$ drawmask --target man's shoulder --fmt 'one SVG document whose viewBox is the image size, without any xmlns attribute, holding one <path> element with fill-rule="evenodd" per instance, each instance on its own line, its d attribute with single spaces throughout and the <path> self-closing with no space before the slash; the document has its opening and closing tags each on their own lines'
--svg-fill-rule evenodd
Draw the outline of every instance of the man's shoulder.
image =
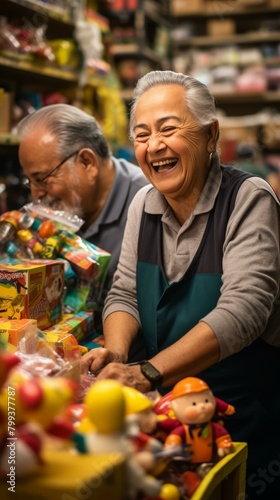
<svg viewBox="0 0 280 500">
<path fill-rule="evenodd" d="M 128 178 L 139 186 L 141 187 L 148 184 L 149 182 L 138 165 L 132 163 L 124 159 L 120 158 L 114 158 L 115 161 L 124 176 Z"/>
</svg>

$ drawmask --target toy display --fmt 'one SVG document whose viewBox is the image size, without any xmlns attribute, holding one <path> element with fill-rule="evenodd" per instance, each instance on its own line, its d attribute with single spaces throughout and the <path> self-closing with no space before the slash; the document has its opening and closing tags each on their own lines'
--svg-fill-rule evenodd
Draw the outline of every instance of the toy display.
<svg viewBox="0 0 280 500">
<path fill-rule="evenodd" d="M 0 432 L 0 473 L 3 478 L 9 471 L 7 442 L 8 430 L 6 424 L 8 416 L 7 400 L 8 396 L 14 401 L 11 429 L 16 433 L 17 477 L 32 477 L 36 470 L 38 475 L 47 466 L 46 456 L 59 460 L 59 449 L 71 456 L 75 454 L 79 470 L 79 457 L 88 456 L 97 457 L 103 454 L 108 456 L 120 453 L 125 459 L 125 500 L 189 500 L 215 461 L 233 450 L 233 445 L 227 431 L 211 419 L 234 411 L 232 407 L 223 401 L 216 400 L 207 384 L 202 380 L 192 377 L 181 380 L 168 395 L 155 397 L 154 393 L 143 394 L 114 380 L 97 380 L 93 377 L 77 401 L 79 386 L 76 370 L 67 369 L 69 361 L 62 358 L 50 348 L 46 348 L 45 340 L 32 333 L 20 339 L 17 354 L 0 353 Z M 156 437 L 158 426 L 162 421 L 168 434 L 164 441 Z M 51 455 L 47 451 L 51 441 L 53 445 Z"/>
<path fill-rule="evenodd" d="M 32 332 L 37 333 L 37 321 L 32 319 L 22 319 L 8 320 L 5 318 L 0 318 L 0 344 L 4 348 L 8 346 L 12 346 L 17 347 L 20 341 L 27 332 Z"/>
<path fill-rule="evenodd" d="M 35 258 L 52 259 L 60 256 L 69 262 L 79 277 L 86 281 L 91 281 L 94 279 L 101 285 L 105 275 L 110 258 L 110 254 L 102 250 L 75 234 L 83 222 L 79 218 L 68 215 L 61 211 L 55 211 L 38 203 L 33 202 L 23 207 L 23 210 L 28 210 L 28 212 L 15 211 L 7 212 L 1 215 L 0 220 L 0 244 L 4 252 L 13 257 L 16 252 L 24 258 Z M 8 243 L 14 243 L 15 247 L 7 246 Z"/>
<path fill-rule="evenodd" d="M 38 200 L 26 205 L 20 210 L 13 210 L 0 215 L 0 317 L 11 319 L 23 319 L 28 318 L 37 319 L 39 329 L 45 330 L 61 321 L 63 312 L 70 314 L 90 312 L 94 318 L 93 312 L 97 308 L 108 266 L 111 257 L 109 253 L 88 242 L 76 234 L 83 222 L 79 217 L 46 206 Z M 87 321 L 88 332 L 82 331 L 79 340 L 86 337 L 93 328 Z"/>
<path fill-rule="evenodd" d="M 181 490 L 176 482 L 166 480 L 165 476 L 160 474 L 177 451 L 164 451 L 162 443 L 144 432 L 153 431 L 158 417 L 152 411 L 153 402 L 145 395 L 132 388 L 126 387 L 113 380 L 101 380 L 95 382 L 89 389 L 84 398 L 84 404 L 75 410 L 83 416 L 77 432 L 73 437 L 78 449 L 84 453 L 97 454 L 101 451 L 121 451 L 126 458 L 126 484 L 125 488 L 126 494 L 125 499 L 176 500 L 183 498 Z"/>
<path fill-rule="evenodd" d="M 70 334 L 74 336 L 78 342 L 87 338 L 89 332 L 93 331 L 94 326 L 93 323 L 93 316 L 90 312 L 82 311 L 75 314 L 63 314 L 61 321 L 57 323 L 53 326 L 44 330 L 47 335 L 49 331 L 50 332 L 60 334 Z"/>
<path fill-rule="evenodd" d="M 36 319 L 39 328 L 44 329 L 54 324 L 62 319 L 63 307 L 64 281 L 64 269 L 63 262 L 51 260 L 26 260 L 23 261 L 15 260 L 0 262 L 0 301 L 1 305 L 0 314 L 0 318 L 15 319 Z"/>
<path fill-rule="evenodd" d="M 46 23 L 37 27 L 34 25 L 31 30 L 27 23 L 23 26 L 16 26 L 12 23 L 8 23 L 7 19 L 3 17 L 0 24 L 0 48 L 5 51 L 23 56 L 30 56 L 48 61 L 54 61 L 54 56 L 51 48 L 45 40 L 45 34 L 47 27 Z"/>
<path fill-rule="evenodd" d="M 4 372 L 1 378 L 0 399 L 1 432 L 0 455 L 0 474 L 3 478 L 11 470 L 11 456 L 16 457 L 16 471 L 17 477 L 25 476 L 44 463 L 42 455 L 43 446 L 47 436 L 52 436 L 60 440 L 69 440 L 74 429 L 69 419 L 64 418 L 64 412 L 73 399 L 76 391 L 76 384 L 70 380 L 62 377 L 35 377 L 20 369 L 22 361 L 16 354 L 0 353 L 0 371 Z"/>
<path fill-rule="evenodd" d="M 70 411 L 76 415 L 75 433 L 72 438 L 77 449 L 82 453 L 95 455 L 102 451 L 120 451 L 126 456 L 126 490 L 128 499 L 159 500 L 167 499 L 174 500 L 189 500 L 200 484 L 204 476 L 223 455 L 234 450 L 230 437 L 224 428 L 213 422 L 209 422 L 215 413 L 216 401 L 210 389 L 202 380 L 191 377 L 180 382 L 171 393 L 155 401 L 154 397 L 140 393 L 134 388 L 123 386 L 118 381 L 108 380 L 94 381 L 87 391 L 81 405 L 77 405 Z M 170 431 L 164 443 L 155 437 L 158 423 L 162 421 L 158 418 L 163 407 L 167 410 L 163 420 Z M 201 429 L 210 431 L 201 434 L 194 444 L 182 438 L 176 439 L 182 435 L 177 430 L 182 427 L 188 429 L 192 425 L 192 435 L 198 435 Z M 214 456 L 214 445 L 210 447 L 210 455 L 206 447 L 211 437 L 220 455 Z M 173 407 L 173 414 L 170 409 L 179 398 L 183 408 Z M 223 412 L 229 405 L 220 401 Z M 192 401 L 186 401 L 184 396 L 192 394 Z M 187 424 L 186 420 L 192 419 L 192 423 Z"/>
<path fill-rule="evenodd" d="M 88 417 L 93 424 L 95 430 L 84 435 L 86 443 L 86 451 L 94 454 L 102 452 L 122 452 L 126 458 L 126 484 L 127 498 L 130 500 L 136 500 L 139 493 L 150 495 L 155 495 L 159 493 L 161 488 L 161 482 L 146 473 L 141 460 L 138 460 L 140 453 L 133 453 L 133 448 L 125 432 L 125 398 L 123 387 L 119 382 L 107 379 L 96 382 L 88 391 L 84 400 L 88 413 Z"/>
</svg>

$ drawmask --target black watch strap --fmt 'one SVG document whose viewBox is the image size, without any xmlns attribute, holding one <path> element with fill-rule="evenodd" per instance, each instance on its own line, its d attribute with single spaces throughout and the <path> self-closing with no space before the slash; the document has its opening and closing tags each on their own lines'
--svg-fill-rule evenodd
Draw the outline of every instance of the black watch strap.
<svg viewBox="0 0 280 500">
<path fill-rule="evenodd" d="M 160 387 L 163 381 L 163 379 L 162 375 L 150 362 L 146 361 L 143 361 L 139 363 L 141 367 L 141 371 L 144 376 L 148 379 L 151 384 L 151 389 L 154 390 Z"/>
</svg>

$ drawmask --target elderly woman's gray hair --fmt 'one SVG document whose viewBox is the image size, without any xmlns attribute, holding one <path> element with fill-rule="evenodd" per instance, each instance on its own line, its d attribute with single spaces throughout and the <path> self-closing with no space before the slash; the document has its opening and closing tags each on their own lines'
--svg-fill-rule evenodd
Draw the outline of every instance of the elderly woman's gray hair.
<svg viewBox="0 0 280 500">
<path fill-rule="evenodd" d="M 22 119 L 18 125 L 17 130 L 20 139 L 24 138 L 30 131 L 42 126 L 48 132 L 57 137 L 57 146 L 56 153 L 62 157 L 66 157 L 70 151 L 79 150 L 83 148 L 89 148 L 101 158 L 106 160 L 110 155 L 110 149 L 101 129 L 95 118 L 86 113 L 80 109 L 74 106 L 66 104 L 53 104 L 39 109 Z"/>
<path fill-rule="evenodd" d="M 195 119 L 199 127 L 203 128 L 208 126 L 216 120 L 215 100 L 205 85 L 196 79 L 189 76 L 171 71 L 153 71 L 148 73 L 138 80 L 135 90 L 130 112 L 130 138 L 133 139 L 133 131 L 135 123 L 135 111 L 138 100 L 148 90 L 158 85 L 169 85 L 177 84 L 182 86 L 185 90 L 185 100 L 186 106 Z"/>
</svg>

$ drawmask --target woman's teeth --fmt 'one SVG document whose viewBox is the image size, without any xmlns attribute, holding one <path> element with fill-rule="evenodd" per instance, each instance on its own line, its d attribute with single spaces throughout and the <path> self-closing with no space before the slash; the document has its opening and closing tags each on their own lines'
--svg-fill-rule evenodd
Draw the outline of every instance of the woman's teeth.
<svg viewBox="0 0 280 500">
<path fill-rule="evenodd" d="M 152 166 L 156 171 L 157 172 L 161 172 L 166 170 L 170 170 L 172 168 L 176 165 L 177 161 L 178 160 L 175 159 L 171 160 L 165 160 L 154 162 L 152 162 Z"/>
</svg>

